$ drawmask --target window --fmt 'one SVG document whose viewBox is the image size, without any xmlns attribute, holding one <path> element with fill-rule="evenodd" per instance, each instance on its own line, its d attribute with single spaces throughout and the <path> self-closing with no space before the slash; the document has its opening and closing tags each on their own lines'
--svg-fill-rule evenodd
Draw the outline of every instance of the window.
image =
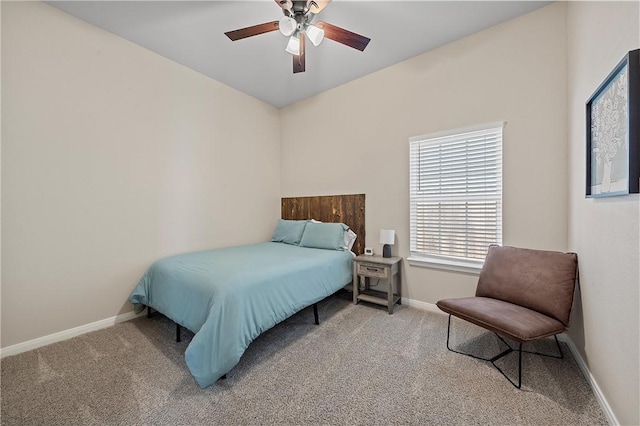
<svg viewBox="0 0 640 426">
<path fill-rule="evenodd" d="M 478 128 L 410 138 L 410 263 L 473 272 L 481 269 L 489 243 L 502 244 L 502 136 L 503 122 Z"/>
</svg>

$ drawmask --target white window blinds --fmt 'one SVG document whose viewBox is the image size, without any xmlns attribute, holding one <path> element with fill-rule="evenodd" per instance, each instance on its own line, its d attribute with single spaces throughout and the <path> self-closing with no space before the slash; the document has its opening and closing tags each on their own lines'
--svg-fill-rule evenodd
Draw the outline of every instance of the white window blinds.
<svg viewBox="0 0 640 426">
<path fill-rule="evenodd" d="M 410 139 L 410 249 L 412 257 L 438 258 L 481 262 L 485 257 L 488 245 L 493 243 L 502 244 L 502 123 L 489 128 L 435 137 L 416 137 Z"/>
</svg>

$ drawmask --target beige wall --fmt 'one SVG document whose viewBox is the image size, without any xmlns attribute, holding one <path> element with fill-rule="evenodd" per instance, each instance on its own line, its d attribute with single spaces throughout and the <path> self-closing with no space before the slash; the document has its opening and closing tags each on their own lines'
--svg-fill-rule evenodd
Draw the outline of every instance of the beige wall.
<svg viewBox="0 0 640 426">
<path fill-rule="evenodd" d="M 126 298 L 148 265 L 159 257 L 181 252 L 267 240 L 279 215 L 279 110 L 42 3 L 2 2 L 2 328 L 2 348 L 7 346 L 118 315 L 132 309 Z"/>
<path fill-rule="evenodd" d="M 579 254 L 581 291 L 570 334 L 620 423 L 636 425 L 640 423 L 639 406 L 640 361 L 639 356 L 640 292 L 639 254 L 640 228 L 639 195 L 632 195 L 602 199 L 588 199 L 584 198 L 585 182 L 585 103 L 603 80 L 628 51 L 640 47 L 639 2 L 570 2 L 567 11 L 568 51 L 568 102 L 569 168 L 569 248 Z"/>
<path fill-rule="evenodd" d="M 566 85 L 565 5 L 561 3 L 549 6 L 406 61 L 282 109 L 281 176 L 282 196 L 310 195 L 334 193 L 367 193 L 367 245 L 381 252 L 378 236 L 380 228 L 395 229 L 398 237 L 393 252 L 406 258 L 409 254 L 408 137 L 498 121 L 508 121 L 504 134 L 504 244 L 565 251 L 567 242 Z M 411 266 L 405 263 L 404 297 L 432 304 L 442 298 L 473 295 L 477 276 Z"/>
</svg>

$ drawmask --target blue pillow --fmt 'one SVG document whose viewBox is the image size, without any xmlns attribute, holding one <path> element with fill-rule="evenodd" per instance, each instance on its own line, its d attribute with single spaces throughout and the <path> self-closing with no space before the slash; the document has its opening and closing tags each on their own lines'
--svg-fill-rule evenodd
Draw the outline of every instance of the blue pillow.
<svg viewBox="0 0 640 426">
<path fill-rule="evenodd" d="M 344 242 L 344 233 L 348 228 L 347 226 L 341 223 L 317 223 L 309 222 L 306 226 L 299 245 L 303 247 L 336 250 L 343 250 Z"/>
<path fill-rule="evenodd" d="M 287 220 L 279 219 L 275 230 L 271 240 L 273 242 L 282 242 L 287 244 L 298 245 L 300 242 L 304 231 L 307 224 L 307 220 Z"/>
</svg>

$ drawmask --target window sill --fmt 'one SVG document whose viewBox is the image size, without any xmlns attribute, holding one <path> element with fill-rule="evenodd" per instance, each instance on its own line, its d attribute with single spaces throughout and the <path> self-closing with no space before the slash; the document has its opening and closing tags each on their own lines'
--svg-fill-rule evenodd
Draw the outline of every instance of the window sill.
<svg viewBox="0 0 640 426">
<path fill-rule="evenodd" d="M 465 273 L 470 274 L 479 275 L 481 269 L 483 265 L 483 261 L 476 261 L 478 262 L 460 260 L 438 259 L 412 256 L 406 259 L 411 266 L 425 267 L 428 268 Z"/>
</svg>

